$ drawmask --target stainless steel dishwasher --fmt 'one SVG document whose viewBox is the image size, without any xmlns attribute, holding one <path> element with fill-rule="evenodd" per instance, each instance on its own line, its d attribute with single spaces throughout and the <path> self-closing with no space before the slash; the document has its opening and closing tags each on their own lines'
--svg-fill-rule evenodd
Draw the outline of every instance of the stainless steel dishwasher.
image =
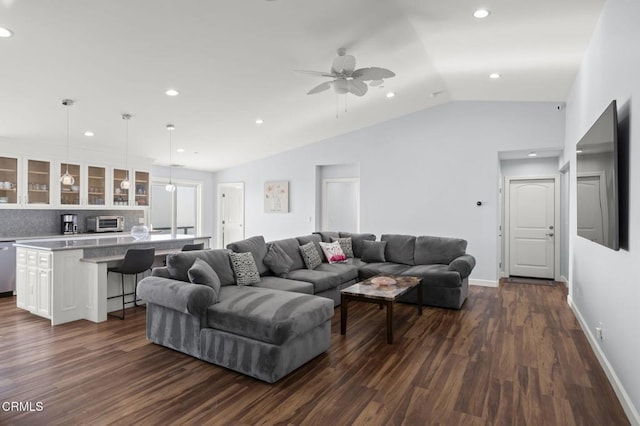
<svg viewBox="0 0 640 426">
<path fill-rule="evenodd" d="M 13 245 L 14 241 L 8 241 L 0 240 L 0 297 L 12 296 L 16 286 L 16 251 Z"/>
</svg>

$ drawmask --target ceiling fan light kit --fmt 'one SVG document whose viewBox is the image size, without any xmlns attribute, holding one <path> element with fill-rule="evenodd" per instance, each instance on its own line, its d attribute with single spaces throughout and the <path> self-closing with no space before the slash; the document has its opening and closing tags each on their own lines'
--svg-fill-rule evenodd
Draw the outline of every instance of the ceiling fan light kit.
<svg viewBox="0 0 640 426">
<path fill-rule="evenodd" d="M 307 94 L 313 94 L 322 92 L 332 88 L 336 94 L 346 94 L 350 93 L 360 97 L 366 94 L 369 86 L 374 87 L 382 85 L 385 79 L 394 77 L 395 73 L 387 69 L 379 67 L 372 67 L 356 69 L 356 61 L 354 55 L 348 55 L 346 48 L 339 48 L 337 51 L 338 56 L 333 60 L 330 72 L 308 71 L 300 71 L 304 73 L 324 77 L 332 78 L 334 80 L 324 82 L 311 89 Z"/>
</svg>

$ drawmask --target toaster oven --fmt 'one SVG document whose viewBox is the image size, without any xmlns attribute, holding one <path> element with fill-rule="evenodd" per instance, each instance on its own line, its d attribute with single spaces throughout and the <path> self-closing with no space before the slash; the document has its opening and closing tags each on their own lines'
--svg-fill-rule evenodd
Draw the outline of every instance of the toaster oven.
<svg viewBox="0 0 640 426">
<path fill-rule="evenodd" d="M 87 230 L 90 232 L 115 232 L 124 231 L 124 216 L 96 216 L 94 217 L 87 217 Z"/>
</svg>

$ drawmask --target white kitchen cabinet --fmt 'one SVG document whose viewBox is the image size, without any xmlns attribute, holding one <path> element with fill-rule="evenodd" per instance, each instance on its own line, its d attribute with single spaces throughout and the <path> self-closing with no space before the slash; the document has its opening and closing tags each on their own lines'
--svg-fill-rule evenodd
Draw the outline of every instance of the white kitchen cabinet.
<svg viewBox="0 0 640 426">
<path fill-rule="evenodd" d="M 48 251 L 44 251 L 21 248 L 17 248 L 17 272 L 16 276 L 17 306 L 27 310 L 34 314 L 51 319 L 51 298 L 52 276 L 52 253 Z"/>
</svg>

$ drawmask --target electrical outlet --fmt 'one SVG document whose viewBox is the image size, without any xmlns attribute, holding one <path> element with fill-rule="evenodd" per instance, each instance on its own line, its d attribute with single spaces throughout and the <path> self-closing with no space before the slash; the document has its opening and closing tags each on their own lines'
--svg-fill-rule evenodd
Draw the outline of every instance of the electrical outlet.
<svg viewBox="0 0 640 426">
<path fill-rule="evenodd" d="M 596 337 L 601 340 L 603 340 L 603 323 L 601 322 L 599 322 L 599 324 L 596 328 Z"/>
</svg>

